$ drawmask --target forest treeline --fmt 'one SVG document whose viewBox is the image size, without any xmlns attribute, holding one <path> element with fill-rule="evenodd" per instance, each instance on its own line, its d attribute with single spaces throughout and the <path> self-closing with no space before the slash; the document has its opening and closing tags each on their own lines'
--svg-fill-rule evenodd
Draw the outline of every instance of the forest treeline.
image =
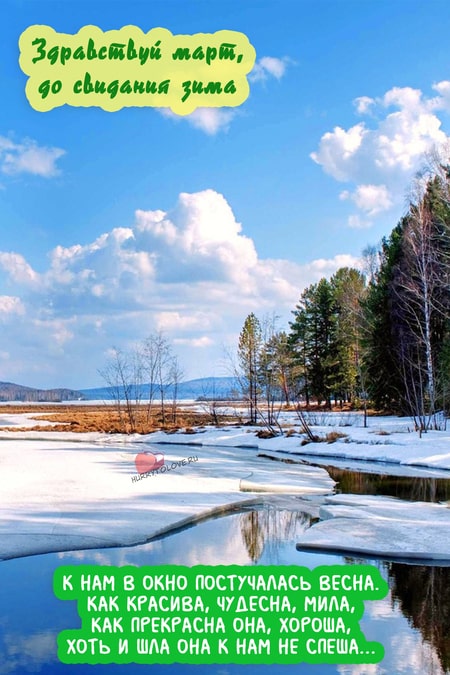
<svg viewBox="0 0 450 675">
<path fill-rule="evenodd" d="M 10 402 L 14 401 L 33 402 L 54 402 L 84 400 L 86 398 L 81 392 L 64 388 L 50 389 L 48 390 L 36 389 L 8 382 L 0 382 L 0 402 Z"/>
<path fill-rule="evenodd" d="M 363 254 L 362 269 L 343 267 L 330 278 L 325 278 L 305 288 L 294 310 L 288 331 L 277 331 L 273 319 L 258 319 L 252 312 L 246 319 L 239 338 L 238 367 L 245 397 L 248 401 L 251 421 L 256 422 L 260 403 L 265 402 L 269 411 L 274 410 L 275 401 L 314 403 L 330 408 L 333 402 L 360 407 L 369 404 L 379 410 L 411 415 L 419 429 L 437 428 L 440 422 L 439 412 L 450 408 L 450 167 L 439 165 L 437 171 L 416 183 L 416 198 L 410 200 L 409 208 L 388 237 L 383 239 L 379 248 L 368 247 Z"/>
</svg>

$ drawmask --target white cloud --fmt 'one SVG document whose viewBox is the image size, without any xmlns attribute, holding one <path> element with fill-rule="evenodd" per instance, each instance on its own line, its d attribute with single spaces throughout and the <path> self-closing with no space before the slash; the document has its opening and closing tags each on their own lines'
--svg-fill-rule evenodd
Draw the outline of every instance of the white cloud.
<svg viewBox="0 0 450 675">
<path fill-rule="evenodd" d="M 318 152 L 311 153 L 311 157 L 314 161 L 322 166 L 324 170 L 338 180 L 343 181 L 349 180 L 355 171 L 355 161 L 358 157 L 358 153 L 362 147 L 364 138 L 368 133 L 363 122 L 352 127 L 347 131 L 337 126 L 332 132 L 328 132 L 323 135 L 320 144 Z"/>
<path fill-rule="evenodd" d="M 25 313 L 25 308 L 20 298 L 11 296 L 0 296 L 0 318 L 9 315 L 21 315 Z"/>
<path fill-rule="evenodd" d="M 207 336 L 202 336 L 198 338 L 175 338 L 173 341 L 175 345 L 186 345 L 195 348 L 203 348 L 211 346 L 213 344 L 213 340 Z"/>
<path fill-rule="evenodd" d="M 197 109 L 189 115 L 181 116 L 174 113 L 168 108 L 161 108 L 157 111 L 168 119 L 172 119 L 176 122 L 181 122 L 185 121 L 195 128 L 204 132 L 208 135 L 214 136 L 221 131 L 227 131 L 231 122 L 238 113 L 237 109 L 233 108 L 208 108 L 202 107 Z"/>
<path fill-rule="evenodd" d="M 228 131 L 231 123 L 240 113 L 239 108 L 219 107 L 199 107 L 195 111 L 188 115 L 182 116 L 175 113 L 169 108 L 158 108 L 157 111 L 166 118 L 178 123 L 185 122 L 211 136 Z M 292 62 L 288 57 L 279 58 L 266 56 L 258 60 L 248 77 L 249 81 L 253 83 L 267 81 L 270 77 L 279 80 L 285 75 L 287 66 Z"/>
<path fill-rule="evenodd" d="M 406 174 L 417 168 L 425 152 L 435 145 L 439 145 L 445 142 L 447 138 L 441 128 L 441 122 L 434 112 L 438 105 L 437 98 L 426 99 L 420 90 L 395 87 L 387 92 L 382 98 L 372 102 L 379 114 L 390 108 L 398 109 L 379 118 L 377 127 L 369 128 L 364 121 L 345 130 L 339 127 L 323 135 L 317 151 L 311 154 L 312 159 L 323 167 L 324 171 L 341 181 L 352 181 L 359 182 L 369 176 L 384 176 L 393 170 Z M 445 106 L 443 97 L 440 106 Z"/>
<path fill-rule="evenodd" d="M 19 143 L 14 142 L 8 138 L 0 136 L 0 168 L 3 173 L 12 175 L 24 173 L 28 173 L 45 177 L 53 177 L 59 173 L 56 163 L 58 159 L 64 155 L 65 151 L 59 148 L 39 146 L 36 141 L 28 138 Z"/>
<path fill-rule="evenodd" d="M 74 338 L 74 333 L 70 330 L 69 325 L 75 323 L 73 319 L 68 320 L 60 319 L 51 319 L 47 318 L 45 319 L 34 319 L 32 322 L 35 330 L 45 333 L 51 342 L 52 349 L 58 350 Z"/>
<path fill-rule="evenodd" d="M 249 75 L 249 80 L 252 82 L 264 81 L 271 77 L 273 77 L 278 80 L 284 76 L 287 66 L 291 61 L 286 57 L 280 59 L 280 58 L 266 56 L 261 58 L 255 63 L 254 67 Z"/>
<path fill-rule="evenodd" d="M 365 114 L 369 114 L 372 106 L 376 103 L 374 99 L 366 96 L 362 96 L 355 99 L 353 102 L 355 106 L 358 113 L 362 115 Z"/>
<path fill-rule="evenodd" d="M 246 284 L 252 284 L 248 273 L 257 263 L 257 254 L 252 240 L 241 234 L 241 225 L 235 221 L 233 212 L 223 196 L 212 190 L 207 190 L 194 194 L 180 193 L 177 207 L 169 214 L 159 211 L 137 211 L 135 233 L 137 245 L 147 250 L 157 250 L 155 263 L 160 279 L 176 282 L 186 282 L 196 280 L 210 281 L 239 282 L 245 291 Z"/>
<path fill-rule="evenodd" d="M 48 670 L 52 670 L 52 663 L 57 663 L 55 634 L 52 630 L 36 632 L 31 634 L 22 632 L 18 633 L 14 632 L 7 627 L 3 629 L 2 642 L 0 649 L 0 657 L 1 661 L 0 670 L 1 675 L 5 675 L 16 672 L 39 672 L 44 664 Z"/>
<path fill-rule="evenodd" d="M 115 228 L 88 243 L 68 247 L 58 246 L 50 253 L 48 267 L 38 274 L 19 253 L 0 253 L 0 263 L 14 292 L 0 303 L 15 319 L 4 323 L 7 330 L 2 330 L 3 348 L 14 356 L 7 375 L 12 380 L 22 369 L 27 376 L 35 370 L 35 382 L 40 386 L 87 386 L 98 381 L 97 371 L 104 363 L 106 350 L 112 346 L 125 348 L 155 331 L 162 330 L 174 343 L 181 362 L 189 377 L 211 374 L 223 359 L 222 347 L 228 335 L 238 335 L 247 314 L 252 311 L 261 315 L 275 311 L 287 322 L 304 287 L 334 273 L 339 267 L 357 265 L 358 259 L 345 254 L 300 265 L 284 260 L 260 259 L 252 239 L 245 235 L 226 199 L 213 189 L 192 194 L 181 193 L 174 208 L 167 212 L 160 210 L 136 211 L 133 226 Z"/>
<path fill-rule="evenodd" d="M 410 672 L 435 673 L 443 673 L 440 664 L 439 657 L 434 648 L 428 642 L 424 641 L 420 634 L 402 631 L 402 633 L 394 634 L 391 639 L 391 652 L 396 657 L 392 658 L 394 668 L 393 672 L 398 672 L 410 670 Z"/>
<path fill-rule="evenodd" d="M 436 109 L 441 109 L 450 112 L 450 81 L 442 81 L 437 83 L 432 86 L 433 89 L 438 92 L 438 96 L 432 102 L 433 107 Z"/>
<path fill-rule="evenodd" d="M 236 109 L 212 108 L 197 108 L 194 112 L 187 116 L 189 122 L 193 127 L 201 130 L 210 135 L 214 135 L 221 131 L 227 131 L 231 122 L 238 113 Z"/>
<path fill-rule="evenodd" d="M 35 272 L 22 256 L 22 255 L 16 253 L 2 252 L 0 250 L 0 265 L 8 274 L 12 280 L 20 284 L 32 285 L 34 286 L 38 284 L 40 280 L 39 274 Z"/>
<path fill-rule="evenodd" d="M 368 216 L 373 216 L 381 212 L 389 209 L 393 203 L 389 191 L 385 185 L 372 185 L 359 185 L 353 193 L 346 191 L 341 192 L 339 196 L 341 200 L 351 199 L 359 209 L 367 213 Z"/>
<path fill-rule="evenodd" d="M 351 214 L 348 218 L 348 226 L 353 229 L 367 229 L 371 227 L 373 223 L 371 221 L 365 220 L 358 214 Z"/>
<path fill-rule="evenodd" d="M 384 669 L 380 671 L 378 664 L 359 664 L 355 665 L 337 665 L 337 672 L 341 675 L 381 675 L 381 673 L 385 673 Z"/>
<path fill-rule="evenodd" d="M 340 267 L 360 267 L 361 263 L 360 259 L 348 254 L 339 254 L 330 259 L 318 259 L 313 261 L 304 267 L 304 271 L 311 280 L 310 284 L 316 281 L 325 276 L 327 277 L 333 275 Z"/>
<path fill-rule="evenodd" d="M 414 174 L 420 167 L 427 153 L 448 143 L 449 138 L 441 128 L 442 123 L 436 112 L 440 110 L 450 111 L 450 82 L 445 81 L 432 85 L 438 96 L 428 97 L 420 90 L 409 87 L 394 87 L 377 99 L 364 96 L 355 99 L 354 103 L 359 114 L 368 116 L 369 120 L 360 122 L 346 129 L 336 126 L 333 131 L 323 134 L 317 150 L 309 155 L 325 172 L 341 182 L 354 183 L 355 189 L 341 192 L 340 199 L 351 199 L 364 214 L 372 217 L 396 205 L 403 204 L 405 192 Z M 356 216 L 352 221 L 354 227 L 367 226 L 367 221 L 360 220 L 358 226 Z"/>
<path fill-rule="evenodd" d="M 210 315 L 205 313 L 197 312 L 184 316 L 180 311 L 166 311 L 164 312 L 156 313 L 155 316 L 156 330 L 161 331 L 194 330 L 203 330 L 212 328 Z"/>
</svg>

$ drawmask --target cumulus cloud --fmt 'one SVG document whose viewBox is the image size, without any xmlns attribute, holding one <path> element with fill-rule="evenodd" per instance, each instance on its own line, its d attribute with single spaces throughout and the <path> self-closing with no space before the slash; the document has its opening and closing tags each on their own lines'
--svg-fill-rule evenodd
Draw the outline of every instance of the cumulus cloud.
<svg viewBox="0 0 450 675">
<path fill-rule="evenodd" d="M 323 135 L 320 144 L 318 152 L 311 153 L 311 157 L 314 161 L 322 166 L 324 170 L 338 180 L 343 181 L 349 180 L 356 171 L 355 165 L 363 146 L 363 141 L 369 132 L 366 129 L 364 123 L 359 123 L 346 131 L 340 127 L 336 127 L 332 132 L 328 132 Z"/>
<path fill-rule="evenodd" d="M 17 143 L 6 137 L 0 135 L 0 169 L 5 174 L 14 175 L 24 173 L 32 174 L 48 178 L 57 175 L 59 171 L 56 164 L 57 160 L 65 154 L 65 151 L 56 147 L 51 147 L 39 146 L 37 142 L 31 139 L 25 139 L 21 142 Z"/>
<path fill-rule="evenodd" d="M 35 377 L 42 376 L 38 386 L 61 384 L 72 386 L 98 381 L 97 370 L 105 361 L 108 348 L 115 346 L 125 348 L 153 332 L 162 330 L 173 341 L 184 368 L 189 373 L 212 374 L 213 364 L 223 362 L 222 346 L 228 337 L 235 339 L 247 314 L 252 310 L 261 315 L 275 311 L 287 321 L 305 286 L 333 273 L 341 266 L 358 264 L 358 259 L 344 254 L 299 265 L 286 260 L 259 258 L 254 242 L 245 233 L 224 196 L 211 189 L 192 194 L 181 193 L 172 210 L 136 210 L 134 222 L 129 226 L 115 228 L 87 243 L 55 247 L 48 257 L 48 266 L 38 274 L 19 253 L 0 252 L 0 269 L 15 293 L 0 299 L 0 315 L 15 317 L 5 324 L 8 330 L 3 332 L 4 348 L 14 355 L 12 363 L 23 363 L 24 372 L 31 362 L 38 370 Z"/>
<path fill-rule="evenodd" d="M 22 284 L 33 286 L 39 285 L 40 279 L 39 274 L 34 271 L 21 254 L 0 251 L 0 265 L 8 274 L 12 281 Z"/>
<path fill-rule="evenodd" d="M 394 87 L 379 98 L 364 96 L 358 97 L 354 102 L 358 114 L 370 118 L 346 128 L 338 126 L 322 135 L 318 148 L 310 156 L 325 172 L 341 182 L 354 183 L 354 190 L 341 192 L 341 198 L 351 200 L 367 216 L 372 217 L 403 202 L 403 196 L 413 175 L 420 167 L 426 153 L 447 144 L 449 138 L 441 128 L 442 123 L 437 113 L 441 111 L 450 111 L 450 82 L 445 81 L 432 85 L 437 96 L 427 97 L 421 90 L 408 87 Z"/>
<path fill-rule="evenodd" d="M 324 171 L 341 181 L 359 181 L 367 176 L 383 176 L 394 170 L 407 173 L 416 168 L 427 150 L 446 141 L 448 136 L 441 130 L 441 122 L 434 112 L 437 108 L 439 103 L 436 97 L 428 100 L 421 91 L 406 87 L 402 88 L 396 87 L 387 92 L 382 98 L 372 102 L 379 114 L 395 108 L 380 118 L 375 128 L 369 128 L 365 122 L 361 122 L 346 130 L 338 127 L 322 136 L 318 150 L 311 154 L 312 159 L 323 167 Z M 445 102 L 441 96 L 440 108 L 444 108 Z M 361 99 L 357 99 L 361 111 Z M 444 83 L 440 83 L 441 90 Z"/>
<path fill-rule="evenodd" d="M 365 212 L 370 216 L 376 215 L 378 213 L 389 209 L 393 203 L 389 191 L 385 185 L 359 185 L 353 193 L 346 191 L 341 192 L 340 197 L 341 200 L 351 199 L 358 208 Z"/>
</svg>

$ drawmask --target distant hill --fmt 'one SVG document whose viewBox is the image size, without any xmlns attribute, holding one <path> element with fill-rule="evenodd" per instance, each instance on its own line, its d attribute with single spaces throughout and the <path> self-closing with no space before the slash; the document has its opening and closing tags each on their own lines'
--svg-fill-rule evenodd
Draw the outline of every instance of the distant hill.
<svg viewBox="0 0 450 675">
<path fill-rule="evenodd" d="M 79 390 L 80 391 L 62 388 L 43 390 L 8 382 L 0 382 L 0 402 L 16 401 L 21 402 L 52 402 L 86 400 L 114 400 L 116 395 L 112 387 L 103 387 Z M 240 395 L 238 382 L 236 378 L 230 377 L 222 377 L 214 378 L 210 377 L 186 381 L 178 385 L 177 396 L 178 400 L 238 399 Z M 139 389 L 139 395 L 143 400 L 148 398 L 149 384 L 143 384 Z M 171 399 L 174 394 L 174 388 L 170 385 L 165 392 L 166 398 Z M 155 386 L 155 398 L 158 398 L 159 391 Z M 122 392 L 121 397 L 125 398 Z"/>
<path fill-rule="evenodd" d="M 16 401 L 21 402 L 57 402 L 64 401 L 83 400 L 86 398 L 81 392 L 64 388 L 51 389 L 47 390 L 33 388 L 8 382 L 0 382 L 0 402 Z"/>
<path fill-rule="evenodd" d="M 195 399 L 235 399 L 239 398 L 239 388 L 237 378 L 229 377 L 220 377 L 216 378 L 210 377 L 191 380 L 178 384 L 177 397 L 180 400 Z M 100 387 L 102 388 L 84 389 L 80 391 L 86 399 L 93 400 L 114 400 L 116 396 L 114 389 L 110 387 Z M 149 384 L 140 385 L 139 394 L 143 399 L 148 399 Z M 167 398 L 172 398 L 174 391 L 173 387 L 169 386 L 165 394 Z M 154 397 L 157 398 L 158 394 Z"/>
</svg>

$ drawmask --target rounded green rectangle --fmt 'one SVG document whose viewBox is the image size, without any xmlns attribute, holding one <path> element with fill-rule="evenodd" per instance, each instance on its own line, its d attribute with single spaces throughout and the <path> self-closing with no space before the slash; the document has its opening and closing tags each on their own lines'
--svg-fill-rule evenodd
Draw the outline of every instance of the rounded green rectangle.
<svg viewBox="0 0 450 675">
<path fill-rule="evenodd" d="M 337 663 L 345 664 L 376 663 L 384 658 L 384 646 L 375 642 L 367 642 L 359 626 L 364 610 L 364 601 L 382 599 L 388 592 L 387 584 L 376 567 L 370 565 L 324 566 L 313 569 L 295 566 L 204 566 L 108 567 L 82 565 L 59 567 L 54 574 L 54 593 L 61 600 L 77 600 L 82 626 L 62 631 L 58 637 L 58 658 L 65 663 L 182 663 L 199 664 L 222 663 L 250 664 Z"/>
</svg>

